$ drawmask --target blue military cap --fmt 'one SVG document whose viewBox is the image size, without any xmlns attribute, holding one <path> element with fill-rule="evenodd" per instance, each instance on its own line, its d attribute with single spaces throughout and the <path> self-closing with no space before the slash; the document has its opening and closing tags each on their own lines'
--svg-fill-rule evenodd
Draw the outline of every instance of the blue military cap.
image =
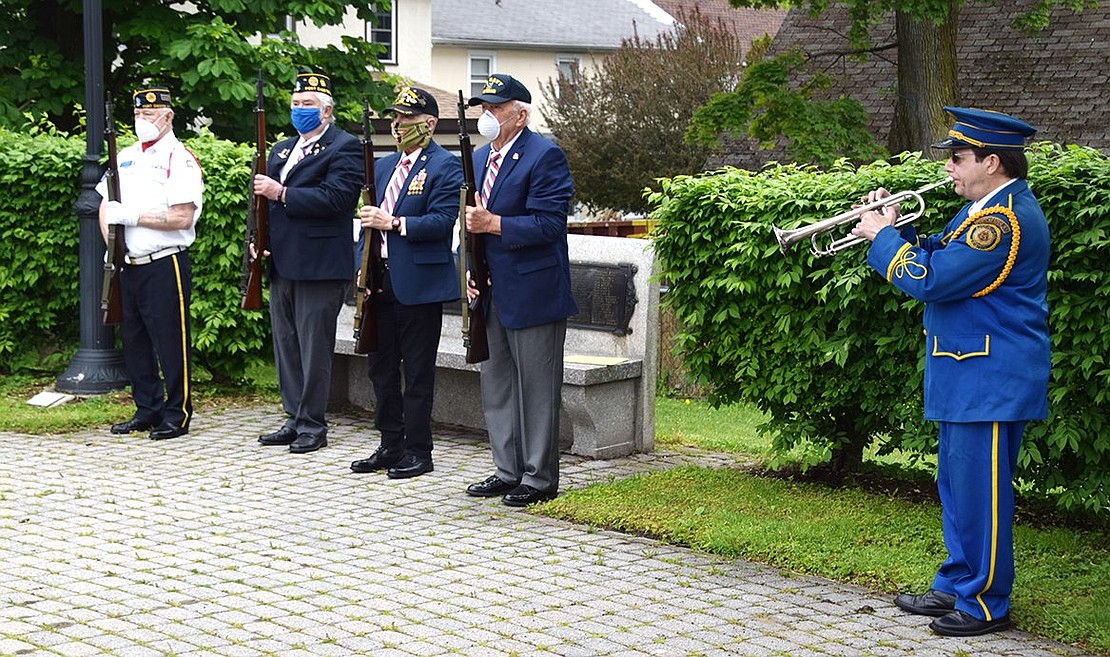
<svg viewBox="0 0 1110 657">
<path fill-rule="evenodd" d="M 946 139 L 931 146 L 934 148 L 943 149 L 977 148 L 994 149 L 1023 149 L 1026 138 L 1032 136 L 1037 129 L 1018 118 L 1000 112 L 973 108 L 962 108 L 945 106 L 944 109 L 955 117 L 955 124 L 949 131 Z"/>
<path fill-rule="evenodd" d="M 489 76 L 480 95 L 470 98 L 468 102 L 470 106 L 478 105 L 484 102 L 498 104 L 514 100 L 531 103 L 531 95 L 525 86 L 518 80 L 506 74 L 494 74 Z"/>
</svg>

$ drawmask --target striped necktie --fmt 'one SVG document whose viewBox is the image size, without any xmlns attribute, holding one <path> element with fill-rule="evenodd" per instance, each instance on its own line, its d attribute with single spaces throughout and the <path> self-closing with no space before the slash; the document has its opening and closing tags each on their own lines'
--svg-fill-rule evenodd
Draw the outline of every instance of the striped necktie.
<svg viewBox="0 0 1110 657">
<path fill-rule="evenodd" d="M 411 162 L 406 158 L 402 158 L 395 169 L 381 207 L 385 211 L 392 214 L 399 196 L 401 188 L 408 175 L 411 166 Z"/>
<path fill-rule="evenodd" d="M 482 191 L 480 196 L 483 207 L 488 207 L 488 201 L 494 182 L 499 170 L 499 164 L 500 152 L 491 152 L 490 158 L 484 180 Z"/>
</svg>

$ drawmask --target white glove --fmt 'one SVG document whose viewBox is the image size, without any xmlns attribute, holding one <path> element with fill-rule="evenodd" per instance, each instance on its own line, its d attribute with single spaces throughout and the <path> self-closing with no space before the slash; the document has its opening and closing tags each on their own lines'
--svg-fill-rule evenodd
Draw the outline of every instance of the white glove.
<svg viewBox="0 0 1110 657">
<path fill-rule="evenodd" d="M 105 215 L 107 224 L 112 224 L 128 226 L 137 226 L 139 219 L 139 212 L 131 208 L 125 206 L 121 203 L 117 201 L 109 201 L 107 205 Z"/>
</svg>

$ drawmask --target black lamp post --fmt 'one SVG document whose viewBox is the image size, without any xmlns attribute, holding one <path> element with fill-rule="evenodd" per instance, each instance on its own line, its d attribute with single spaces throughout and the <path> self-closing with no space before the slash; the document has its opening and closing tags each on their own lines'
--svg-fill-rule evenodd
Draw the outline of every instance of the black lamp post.
<svg viewBox="0 0 1110 657">
<path fill-rule="evenodd" d="M 83 0 L 83 19 L 85 76 L 86 152 L 82 168 L 82 191 L 74 206 L 79 222 L 79 311 L 80 333 L 79 348 L 65 371 L 56 378 L 55 387 L 58 391 L 74 394 L 98 394 L 124 388 L 128 382 L 121 355 L 114 345 L 114 330 L 102 324 L 100 302 L 105 249 L 99 228 L 98 213 L 101 197 L 94 189 L 102 174 L 100 161 L 105 121 L 112 118 L 104 116 L 102 13 L 101 0 Z"/>
</svg>

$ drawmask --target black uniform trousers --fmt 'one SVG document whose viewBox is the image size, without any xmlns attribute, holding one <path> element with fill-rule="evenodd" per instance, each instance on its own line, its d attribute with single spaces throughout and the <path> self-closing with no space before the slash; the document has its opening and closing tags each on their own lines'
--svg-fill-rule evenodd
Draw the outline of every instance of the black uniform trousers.
<svg viewBox="0 0 1110 657">
<path fill-rule="evenodd" d="M 442 303 L 407 305 L 400 303 L 394 295 L 389 271 L 385 270 L 382 276 L 382 291 L 374 296 L 374 311 L 378 334 L 378 349 L 369 355 L 369 376 L 375 391 L 375 426 L 381 434 L 381 446 L 388 451 L 401 452 L 423 458 L 431 455 L 432 447 L 431 419 L 435 384 L 435 366 L 442 323 Z M 402 392 L 402 369 L 404 388 Z"/>
<path fill-rule="evenodd" d="M 191 400 L 191 338 L 190 327 L 191 267 L 188 251 L 181 252 L 141 265 L 124 265 L 120 274 L 120 297 L 122 309 L 121 336 L 125 364 L 136 408 L 135 419 L 160 425 L 188 428 L 193 412 Z"/>
</svg>

